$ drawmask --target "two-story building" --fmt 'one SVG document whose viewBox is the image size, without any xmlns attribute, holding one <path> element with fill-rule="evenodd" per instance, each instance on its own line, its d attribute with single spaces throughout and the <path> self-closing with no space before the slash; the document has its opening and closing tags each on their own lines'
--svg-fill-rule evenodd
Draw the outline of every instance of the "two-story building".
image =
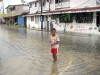
<svg viewBox="0 0 100 75">
<path fill-rule="evenodd" d="M 29 6 L 24 4 L 20 4 L 18 5 L 8 5 L 10 6 L 6 7 L 7 11 L 7 19 L 8 17 L 7 21 L 9 21 L 13 24 L 23 25 L 26 26 L 27 20 L 26 22 L 26 17 L 23 17 L 23 15 L 25 15 L 29 13 Z"/>
<path fill-rule="evenodd" d="M 43 27 L 47 29 L 49 28 L 50 30 L 50 26 L 53 25 L 53 27 L 55 27 L 58 31 L 62 31 L 64 30 L 68 32 L 76 32 L 95 33 L 99 31 L 98 28 L 100 24 L 100 12 L 99 14 L 100 8 L 100 1 L 98 0 L 82 0 L 84 1 L 76 0 L 43 0 L 43 12 L 42 14 L 44 15 L 43 22 L 44 20 L 43 25 Z M 41 23 L 40 19 L 41 11 L 41 0 L 37 0 L 29 3 L 30 5 L 30 12 L 28 16 L 27 14 L 28 19 L 27 17 L 27 26 L 29 26 L 35 28 L 41 28 Z"/>
</svg>

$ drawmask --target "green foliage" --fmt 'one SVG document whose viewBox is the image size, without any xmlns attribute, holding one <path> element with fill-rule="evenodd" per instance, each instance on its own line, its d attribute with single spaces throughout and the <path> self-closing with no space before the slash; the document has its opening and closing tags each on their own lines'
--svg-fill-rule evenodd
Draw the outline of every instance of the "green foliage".
<svg viewBox="0 0 100 75">
<path fill-rule="evenodd" d="M 92 23 L 93 19 L 93 13 L 91 12 L 86 13 L 88 12 L 84 13 L 79 13 L 75 15 L 76 22 L 79 23 Z"/>
<path fill-rule="evenodd" d="M 67 23 L 65 22 L 70 23 L 72 22 L 72 17 L 71 19 L 72 15 L 73 14 L 67 13 L 63 13 L 65 14 L 60 14 L 52 15 L 52 19 L 60 18 L 59 19 L 59 21 L 62 23 Z"/>
<path fill-rule="evenodd" d="M 6 25 L 10 25 L 10 21 L 6 21 Z"/>
<path fill-rule="evenodd" d="M 57 14 L 55 16 L 55 14 L 51 16 L 53 20 L 54 19 L 59 18 L 60 23 L 72 23 L 73 21 L 74 16 L 77 23 L 92 23 L 93 21 L 93 13 L 91 12 L 84 12 L 82 13 L 71 13 Z"/>
</svg>

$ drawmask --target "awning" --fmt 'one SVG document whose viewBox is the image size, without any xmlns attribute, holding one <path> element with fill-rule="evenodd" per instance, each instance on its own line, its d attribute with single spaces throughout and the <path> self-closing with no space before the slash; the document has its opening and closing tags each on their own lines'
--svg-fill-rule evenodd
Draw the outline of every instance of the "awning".
<svg viewBox="0 0 100 75">
<path fill-rule="evenodd" d="M 26 15 L 21 15 L 24 17 L 28 16 L 26 17 L 30 16 L 28 17 L 32 16 L 35 16 L 35 14 L 28 14 Z"/>
<path fill-rule="evenodd" d="M 13 16 L 7 16 L 3 18 L 10 18 L 17 17 L 17 15 Z"/>
</svg>

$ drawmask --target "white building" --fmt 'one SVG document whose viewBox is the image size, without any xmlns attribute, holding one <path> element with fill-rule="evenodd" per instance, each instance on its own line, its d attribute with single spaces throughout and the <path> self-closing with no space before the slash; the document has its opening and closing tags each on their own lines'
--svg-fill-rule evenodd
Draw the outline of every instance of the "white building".
<svg viewBox="0 0 100 75">
<path fill-rule="evenodd" d="M 43 28 L 48 29 L 48 28 L 50 29 L 53 24 L 53 27 L 57 29 L 58 31 L 62 31 L 65 30 L 71 32 L 81 32 L 90 33 L 94 33 L 98 32 L 98 27 L 100 24 L 100 12 L 99 14 L 100 8 L 100 0 L 80 0 L 82 1 L 78 0 L 43 0 L 43 16 L 44 14 Z M 30 2 L 30 11 L 29 15 L 25 15 L 27 16 L 27 27 L 34 28 L 41 28 L 41 23 L 40 19 L 41 11 L 41 0 L 35 0 L 37 1 Z"/>
</svg>

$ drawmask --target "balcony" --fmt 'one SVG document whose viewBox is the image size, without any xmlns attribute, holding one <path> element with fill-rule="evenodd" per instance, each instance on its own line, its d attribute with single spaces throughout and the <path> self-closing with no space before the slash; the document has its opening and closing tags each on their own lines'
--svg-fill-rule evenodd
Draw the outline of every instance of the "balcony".
<svg viewBox="0 0 100 75">
<path fill-rule="evenodd" d="M 60 9 L 69 8 L 70 6 L 70 2 L 63 2 L 65 3 L 61 3 L 55 4 L 55 9 Z"/>
<path fill-rule="evenodd" d="M 43 12 L 49 11 L 49 6 L 43 6 Z M 41 7 L 39 7 L 38 10 L 39 13 L 41 11 Z"/>
<path fill-rule="evenodd" d="M 11 12 L 7 13 L 7 16 L 15 16 L 16 12 L 14 11 L 9 11 Z"/>
<path fill-rule="evenodd" d="M 29 13 L 29 6 L 22 6 L 21 8 L 20 6 L 18 10 L 15 10 L 16 14 L 16 15 L 20 15 Z"/>
<path fill-rule="evenodd" d="M 15 16 L 25 14 L 29 13 L 29 6 L 18 6 L 20 7 L 16 6 L 16 9 L 7 13 L 7 16 Z"/>
</svg>

